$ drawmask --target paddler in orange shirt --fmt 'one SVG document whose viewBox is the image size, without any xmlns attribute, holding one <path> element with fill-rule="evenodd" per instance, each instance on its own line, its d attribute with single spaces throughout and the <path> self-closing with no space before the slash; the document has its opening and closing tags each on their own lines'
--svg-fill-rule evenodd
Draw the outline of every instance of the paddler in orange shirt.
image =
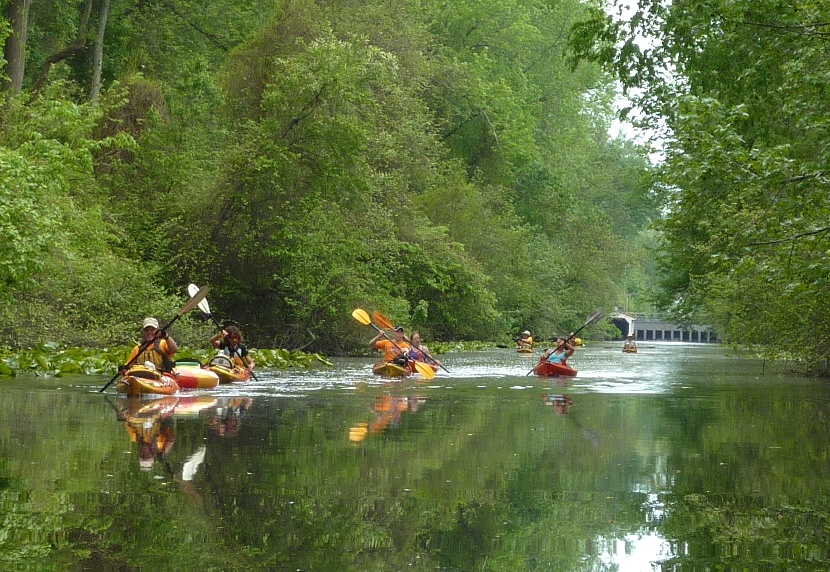
<svg viewBox="0 0 830 572">
<path fill-rule="evenodd" d="M 385 332 L 380 332 L 369 342 L 370 348 L 384 351 L 384 361 L 388 363 L 393 362 L 404 367 L 408 364 L 408 353 L 410 349 L 410 345 L 404 340 L 404 328 L 401 326 L 396 326 L 393 331 L 394 341 L 385 338 Z"/>
</svg>

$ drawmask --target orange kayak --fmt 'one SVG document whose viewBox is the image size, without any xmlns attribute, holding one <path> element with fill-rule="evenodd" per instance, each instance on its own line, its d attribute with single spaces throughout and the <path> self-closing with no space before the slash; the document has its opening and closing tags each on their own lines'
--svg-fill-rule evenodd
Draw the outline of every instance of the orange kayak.
<svg viewBox="0 0 830 572">
<path fill-rule="evenodd" d="M 577 370 L 569 366 L 562 364 L 551 363 L 546 361 L 542 361 L 534 368 L 533 372 L 535 375 L 548 377 L 557 376 L 577 376 Z"/>
<path fill-rule="evenodd" d="M 220 365 L 208 365 L 204 367 L 218 376 L 220 384 L 226 384 L 236 382 L 246 382 L 250 380 L 251 374 L 247 368 L 241 367 L 228 368 Z"/>
</svg>

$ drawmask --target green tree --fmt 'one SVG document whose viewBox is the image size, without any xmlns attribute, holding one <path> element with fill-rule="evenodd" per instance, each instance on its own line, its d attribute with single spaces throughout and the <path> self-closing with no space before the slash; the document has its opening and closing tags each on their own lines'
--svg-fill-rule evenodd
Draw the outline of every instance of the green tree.
<svg viewBox="0 0 830 572">
<path fill-rule="evenodd" d="M 822 262 L 828 243 L 828 191 L 826 179 L 827 151 L 824 143 L 829 108 L 820 70 L 826 63 L 823 32 L 829 9 L 822 1 L 795 5 L 772 1 L 705 2 L 690 0 L 668 4 L 644 2 L 629 22 L 615 22 L 599 12 L 572 37 L 578 55 L 604 61 L 630 89 L 642 89 L 637 99 L 650 125 L 667 129 L 666 159 L 659 185 L 667 215 L 663 225 L 662 266 L 664 294 L 660 302 L 680 319 L 710 320 L 732 342 L 765 344 L 772 355 L 793 355 L 809 367 L 826 368 L 830 323 L 820 309 L 826 302 L 827 265 Z"/>
</svg>

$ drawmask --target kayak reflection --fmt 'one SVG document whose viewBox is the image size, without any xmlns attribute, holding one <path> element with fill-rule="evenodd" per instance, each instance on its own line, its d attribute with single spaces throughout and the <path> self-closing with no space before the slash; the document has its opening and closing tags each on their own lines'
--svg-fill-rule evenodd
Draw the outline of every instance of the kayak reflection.
<svg viewBox="0 0 830 572">
<path fill-rule="evenodd" d="M 238 434 L 241 424 L 241 420 L 253 403 L 253 399 L 249 397 L 234 397 L 230 398 L 221 398 L 208 420 L 208 427 L 222 437 L 234 437 Z"/>
<path fill-rule="evenodd" d="M 153 468 L 156 461 L 171 451 L 175 442 L 172 417 L 178 402 L 179 398 L 172 396 L 168 396 L 156 399 L 148 400 L 133 398 L 122 398 L 118 400 L 118 418 L 124 421 L 126 429 L 131 441 L 137 445 L 139 458 L 139 465 L 141 469 L 147 471 Z"/>
<path fill-rule="evenodd" d="M 554 394 L 552 395 L 542 395 L 542 398 L 546 406 L 552 406 L 557 415 L 568 414 L 574 402 L 570 396 L 558 394 Z"/>
<path fill-rule="evenodd" d="M 179 419 L 197 418 L 204 412 L 216 410 L 216 414 L 208 418 L 208 425 L 212 427 L 213 419 L 228 417 L 226 411 L 238 409 L 237 400 L 244 402 L 246 409 L 250 404 L 250 398 L 221 399 L 211 396 L 149 396 L 140 397 L 119 397 L 115 407 L 119 420 L 123 420 L 131 442 L 136 443 L 138 449 L 139 465 L 142 470 L 148 471 L 152 469 L 157 461 L 164 461 L 165 456 L 170 453 L 175 443 L 174 420 Z M 184 472 L 192 474 L 204 458 L 204 451 L 196 451 L 185 463 Z M 238 421 L 233 425 L 238 430 Z M 238 417 L 238 412 L 232 415 Z"/>
<path fill-rule="evenodd" d="M 427 400 L 423 397 L 417 396 L 395 396 L 387 394 L 376 396 L 375 401 L 372 407 L 375 417 L 373 421 L 358 423 L 349 429 L 349 440 L 356 443 L 363 441 L 369 434 L 375 435 L 383 433 L 389 429 L 398 427 L 405 412 L 412 414 L 417 413 L 420 407 Z"/>
</svg>

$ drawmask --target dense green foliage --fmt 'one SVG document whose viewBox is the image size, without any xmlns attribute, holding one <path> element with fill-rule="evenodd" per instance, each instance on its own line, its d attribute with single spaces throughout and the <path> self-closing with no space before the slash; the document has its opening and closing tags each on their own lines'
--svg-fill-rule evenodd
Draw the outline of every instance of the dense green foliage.
<svg viewBox="0 0 830 572">
<path fill-rule="evenodd" d="M 830 108 L 826 86 L 826 37 L 830 6 L 825 0 L 791 3 L 774 0 L 686 0 L 669 2 L 642 1 L 629 21 L 616 21 L 599 10 L 579 27 L 571 40 L 578 56 L 603 62 L 619 76 L 642 111 L 645 125 L 664 131 L 666 159 L 658 182 L 668 216 L 662 225 L 663 306 L 680 319 L 715 324 L 720 338 L 738 343 L 763 345 L 770 356 L 791 356 L 810 369 L 829 372 L 830 322 L 827 317 L 830 242 L 827 132 Z"/>
<path fill-rule="evenodd" d="M 595 63 L 570 68 L 565 52 L 567 30 L 588 12 L 579 0 L 484 0 L 461 4 L 422 0 L 376 2 L 182 0 L 160 3 L 111 0 L 106 21 L 97 2 L 85 21 L 86 2 L 45 0 L 30 9 L 22 90 L 7 89 L 0 134 L 0 218 L 5 248 L 0 251 L 0 326 L 10 343 L 29 347 L 47 341 L 88 346 L 129 343 L 144 315 L 173 316 L 188 282 L 212 285 L 211 299 L 221 318 L 241 323 L 249 340 L 262 347 L 303 347 L 337 354 L 365 346 L 366 333 L 349 315 L 356 306 L 380 310 L 436 340 L 503 340 L 528 327 L 543 338 L 577 328 L 593 308 L 646 304 L 649 238 L 642 233 L 656 213 L 640 148 L 608 136 L 614 85 Z M 94 37 L 103 30 L 101 97 L 92 97 Z M 178 337 L 197 338 L 201 326 L 183 319 Z M 6 0 L 0 4 L 8 17 L 19 0 Z"/>
</svg>

